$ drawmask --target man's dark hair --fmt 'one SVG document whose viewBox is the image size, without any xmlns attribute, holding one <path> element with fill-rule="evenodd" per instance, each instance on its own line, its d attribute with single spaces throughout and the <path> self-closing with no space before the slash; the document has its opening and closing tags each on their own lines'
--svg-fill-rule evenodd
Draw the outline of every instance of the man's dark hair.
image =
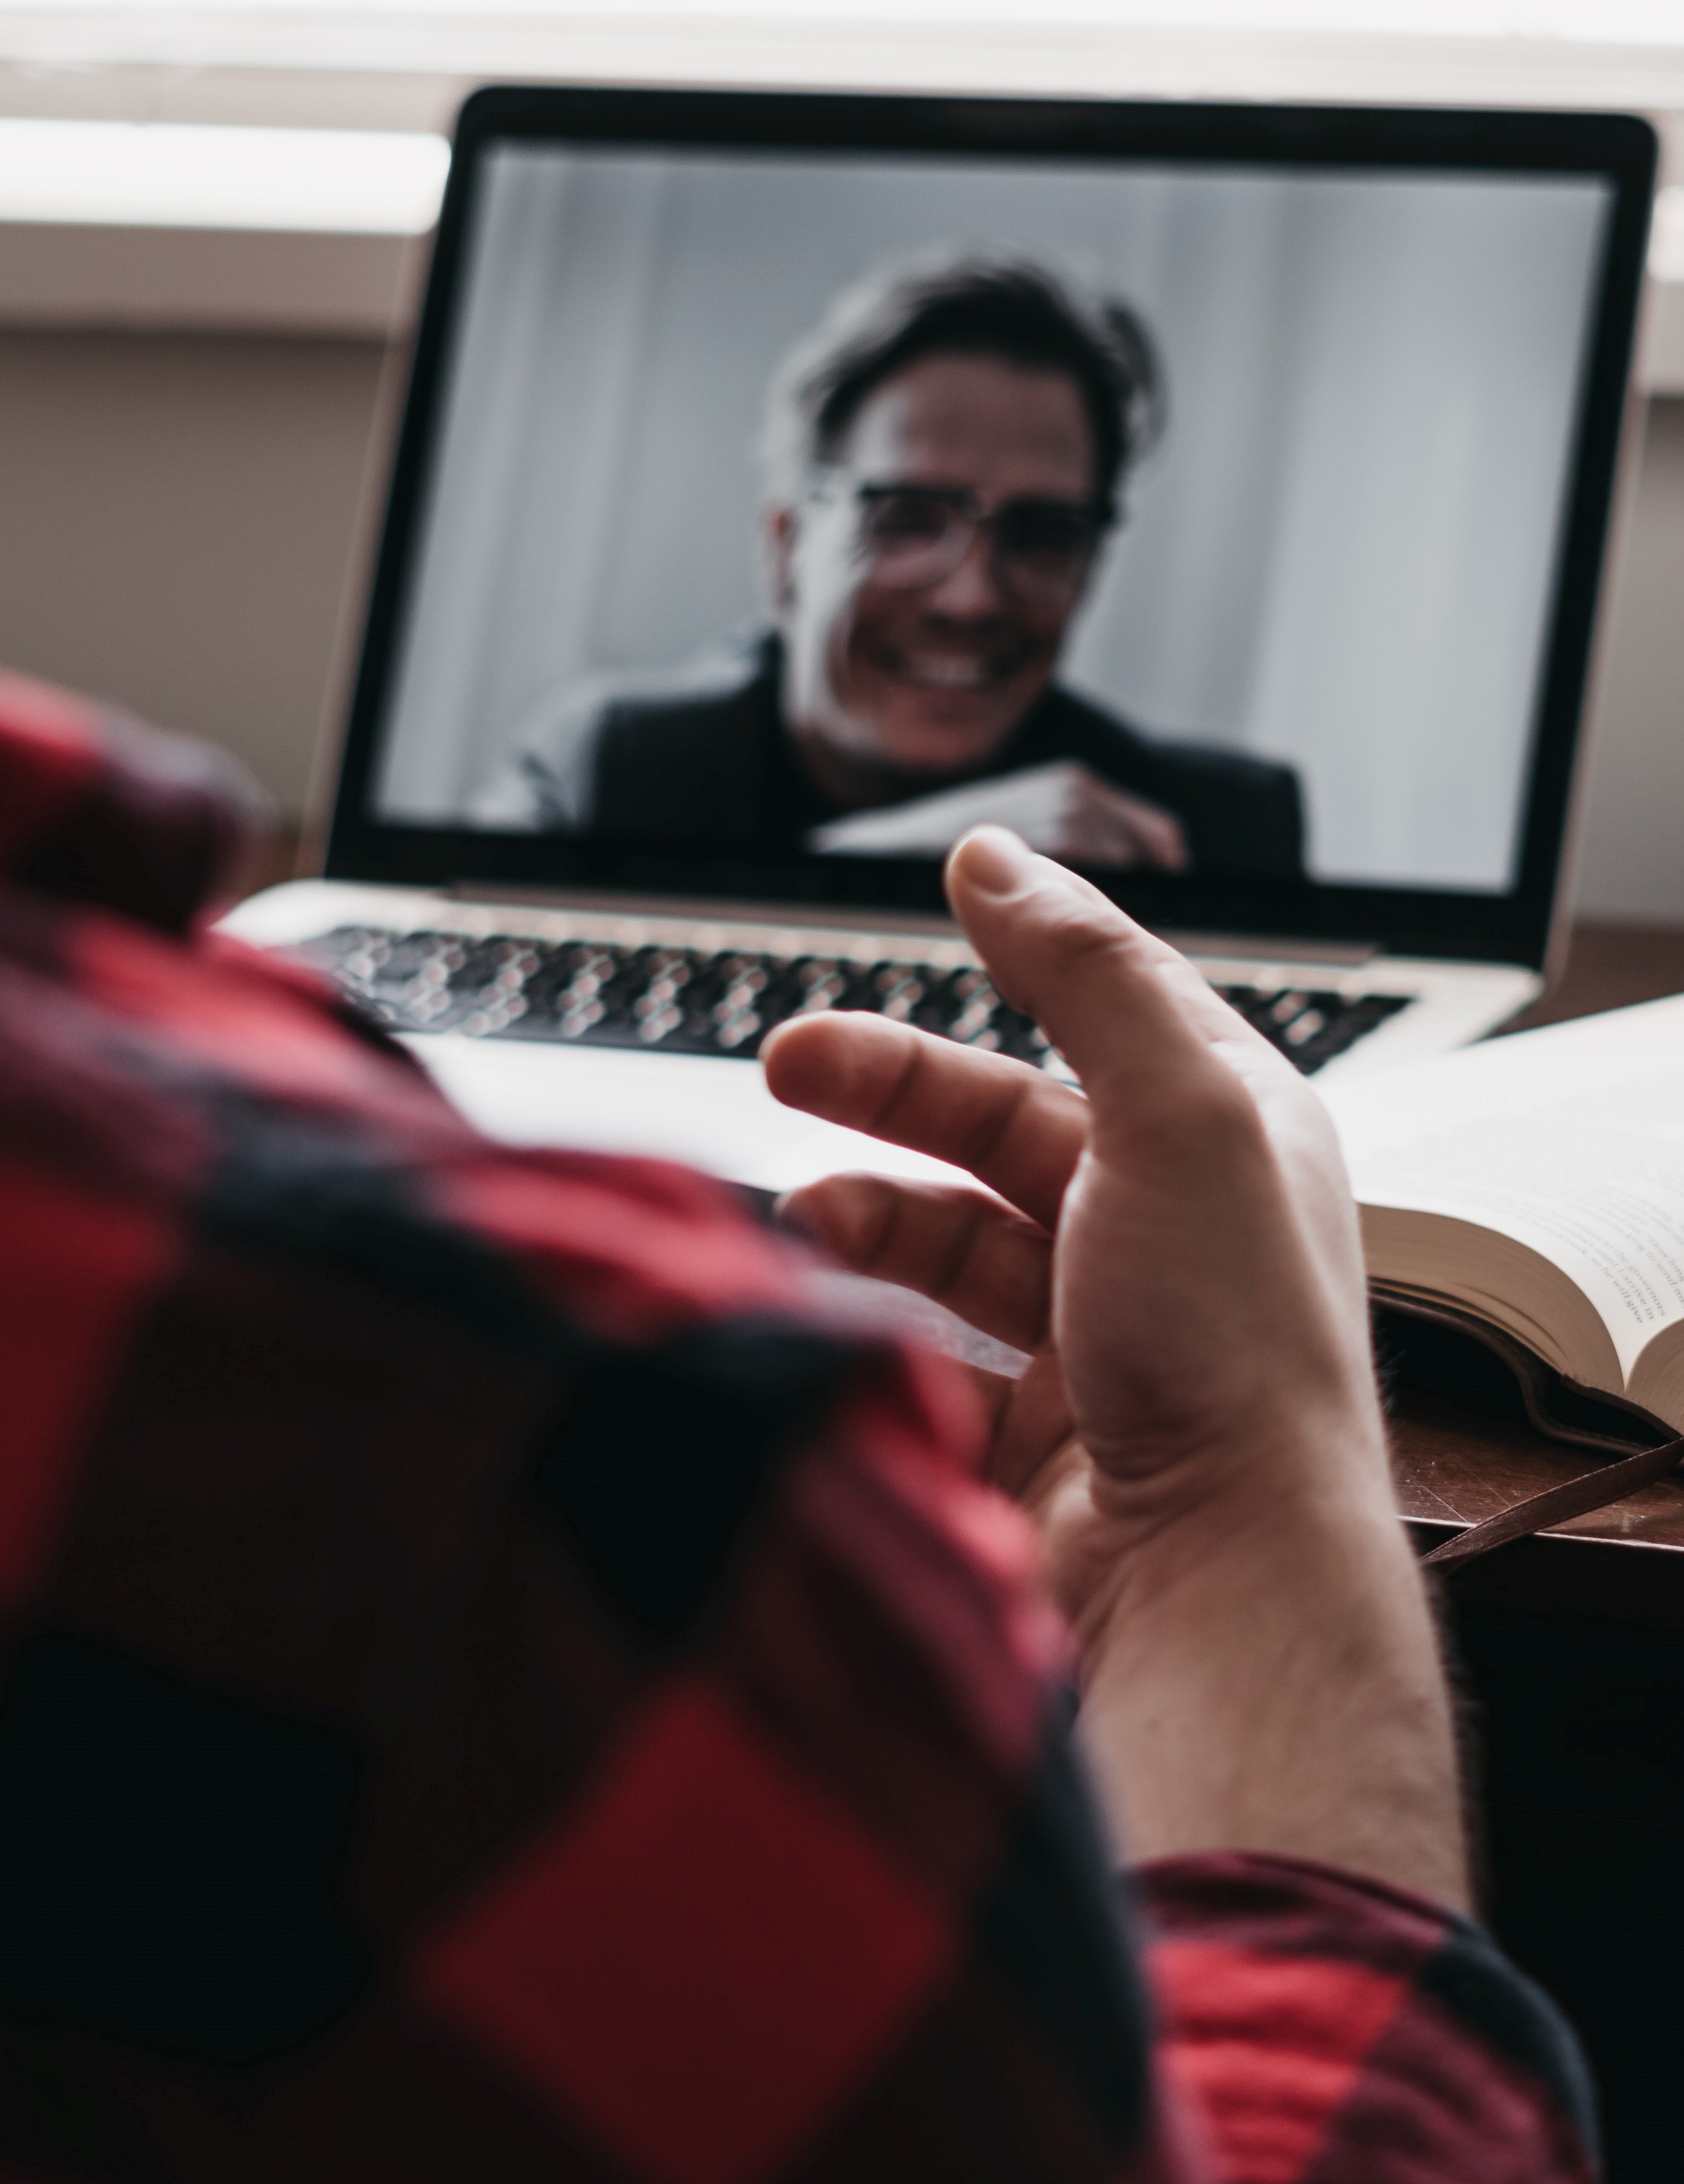
<svg viewBox="0 0 1684 2184">
<path fill-rule="evenodd" d="M 773 480 L 788 492 L 814 466 L 836 457 L 858 412 L 878 387 L 919 359 L 934 355 L 982 355 L 1029 370 L 1059 371 L 1074 381 L 1087 411 L 1096 448 L 1095 499 L 1111 509 L 1127 476 L 1162 430 L 1164 401 L 1162 375 L 1151 339 L 1138 315 L 1118 300 L 1082 298 L 1068 284 L 1032 260 L 969 253 L 880 272 L 839 298 L 819 327 L 788 359 L 773 381 L 768 412 L 765 450 Z"/>
</svg>

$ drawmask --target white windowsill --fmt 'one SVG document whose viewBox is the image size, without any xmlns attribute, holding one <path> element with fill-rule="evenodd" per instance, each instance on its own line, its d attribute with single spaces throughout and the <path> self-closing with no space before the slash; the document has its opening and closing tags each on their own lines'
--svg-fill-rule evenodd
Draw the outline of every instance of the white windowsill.
<svg viewBox="0 0 1684 2184">
<path fill-rule="evenodd" d="M 1635 382 L 1642 391 L 1651 395 L 1684 396 L 1684 276 L 1659 279 L 1651 274 L 1634 370 Z"/>
<path fill-rule="evenodd" d="M 992 0 L 962 22 L 940 9 L 919 21 L 917 0 L 874 19 L 714 11 L 587 10 L 432 5 L 417 11 L 315 8 L 8 7 L 0 0 L 0 115 L 410 131 L 443 130 L 466 90 L 488 77 L 1179 97 L 1513 104 L 1647 111 L 1662 129 L 1668 180 L 1684 185 L 1684 42 L 1645 47 L 1564 39 L 1190 30 L 1083 19 L 1082 0 L 1053 0 L 1046 12 Z M 0 222 L 0 327 L 125 328 L 388 339 L 412 327 L 428 243 L 403 235 Z M 1637 378 L 1648 391 L 1684 395 L 1684 216 L 1648 299 Z"/>
<path fill-rule="evenodd" d="M 386 341 L 406 337 L 413 327 L 431 242 L 427 237 L 0 223 L 0 330 L 28 328 L 232 333 Z M 1636 370 L 1637 386 L 1649 394 L 1684 396 L 1684 276 L 1651 281 Z"/>
<path fill-rule="evenodd" d="M 0 223 L 0 328 L 249 334 L 386 341 L 405 336 L 414 324 L 431 238 L 335 233 Z"/>
</svg>

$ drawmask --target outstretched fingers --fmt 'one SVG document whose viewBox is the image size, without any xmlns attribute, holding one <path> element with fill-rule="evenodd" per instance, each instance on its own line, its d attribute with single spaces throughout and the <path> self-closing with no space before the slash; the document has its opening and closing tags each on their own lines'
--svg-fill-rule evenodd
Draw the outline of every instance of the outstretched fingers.
<svg viewBox="0 0 1684 2184">
<path fill-rule="evenodd" d="M 761 1050 L 767 1085 L 780 1101 L 878 1138 L 932 1155 L 967 1172 L 1046 1229 L 1054 1227 L 1063 1192 L 1086 1140 L 1088 1111 L 1084 1098 L 1029 1065 L 979 1052 L 862 1011 L 798 1018 L 777 1028 Z"/>
<path fill-rule="evenodd" d="M 789 1195 L 783 1209 L 789 1218 L 823 1243 L 849 1268 L 917 1291 L 946 1307 L 980 1331 L 1026 1351 L 1035 1349 L 1046 1336 L 1049 1314 L 1051 1240 L 1044 1229 L 993 1198 L 962 1189 L 897 1182 L 867 1175 L 842 1175 L 824 1179 Z"/>
<path fill-rule="evenodd" d="M 1223 1101 L 1240 1089 L 1233 1069 L 1220 1065 L 1214 1049 L 1224 1046 L 1248 1075 L 1291 1068 L 1230 1009 L 1177 952 L 1137 925 L 1094 887 L 1062 866 L 1032 853 L 1009 831 L 992 827 L 976 829 L 949 858 L 946 878 L 951 904 L 1002 992 L 1018 1006 L 1029 1007 L 1074 1069 L 1093 1103 L 1093 1128 L 1119 1119 L 1142 1125 L 1183 1115 L 1189 1102 Z"/>
</svg>

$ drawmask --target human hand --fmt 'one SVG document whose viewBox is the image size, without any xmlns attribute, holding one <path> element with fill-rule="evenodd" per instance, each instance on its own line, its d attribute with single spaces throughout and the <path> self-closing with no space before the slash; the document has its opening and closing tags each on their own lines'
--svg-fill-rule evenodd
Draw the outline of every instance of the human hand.
<svg viewBox="0 0 1684 2184">
<path fill-rule="evenodd" d="M 770 1088 L 787 1102 L 949 1160 L 999 1195 L 837 1177 L 795 1195 L 790 1209 L 850 1267 L 919 1289 L 1033 1356 L 1022 1380 L 997 1397 L 991 1472 L 1040 1518 L 1051 1580 L 1082 1646 L 1085 1700 L 1103 1778 L 1144 1851 L 1227 1845 L 1325 1857 L 1456 1898 L 1464 1886 L 1447 1712 L 1421 1587 L 1392 1507 L 1372 1368 L 1357 1227 L 1330 1122 L 1291 1065 L 1216 998 L 1196 971 L 1074 876 L 989 829 L 955 851 L 947 878 L 953 907 L 1006 997 L 1034 1014 L 1083 1080 L 1086 1099 L 1029 1068 L 862 1014 L 791 1022 L 764 1050 Z"/>
<path fill-rule="evenodd" d="M 807 845 L 822 853 L 895 855 L 943 855 L 959 838 L 984 823 L 1007 826 L 1039 852 L 1066 862 L 1118 868 L 1187 869 L 1190 861 L 1183 829 L 1174 815 L 1148 800 L 1115 788 L 1076 760 L 1058 760 L 923 795 L 896 805 L 856 812 L 810 831 Z"/>
<path fill-rule="evenodd" d="M 1334 1132 L 1322 1105 L 1290 1062 L 1218 1000 L 1193 967 L 1082 882 L 990 830 L 954 852 L 948 885 L 955 910 L 1006 998 L 1034 1013 L 1085 1083 L 1086 1099 L 1031 1067 L 860 1015 L 809 1018 L 773 1034 L 766 1049 L 767 1080 L 779 1099 L 962 1166 L 1000 1196 L 856 1176 L 833 1178 L 794 1195 L 789 1210 L 854 1268 L 934 1295 L 987 1333 L 1033 1354 L 1031 1370 L 998 1400 L 994 1475 L 1044 1517 L 1053 1581 L 1079 1635 L 1104 1621 L 1137 1538 L 1219 1505 L 1294 1490 L 1319 1451 L 1333 1446 L 1341 1477 L 1355 1462 L 1381 1492 L 1386 1476 L 1358 1233 Z"/>
</svg>

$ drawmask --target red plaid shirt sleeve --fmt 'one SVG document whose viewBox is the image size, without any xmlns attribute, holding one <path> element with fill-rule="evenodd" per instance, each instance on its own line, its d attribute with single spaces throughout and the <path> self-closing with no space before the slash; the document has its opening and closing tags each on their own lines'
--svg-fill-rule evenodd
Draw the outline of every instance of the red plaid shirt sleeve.
<svg viewBox="0 0 1684 2184">
<path fill-rule="evenodd" d="M 506 1153 L 473 1135 L 409 1060 L 306 975 L 199 932 L 195 917 L 242 832 L 209 765 L 37 685 L 0 682 L 0 2175 L 24 2179 L 591 2179 L 606 2184 L 779 2184 L 782 2179 L 1267 2180 L 1576 2179 L 1587 2172 L 1586 2110 L 1570 2040 L 1475 1928 L 1346 1877 L 1251 1858 L 1191 1859 L 1146 1876 L 1145 1907 L 1119 1906 L 1068 1737 L 1065 1637 L 1038 1591 L 1027 1527 L 972 1477 L 975 1432 L 961 1390 L 934 1362 L 834 1324 L 807 1301 L 803 1263 L 711 1184 L 664 1166 Z"/>
</svg>

